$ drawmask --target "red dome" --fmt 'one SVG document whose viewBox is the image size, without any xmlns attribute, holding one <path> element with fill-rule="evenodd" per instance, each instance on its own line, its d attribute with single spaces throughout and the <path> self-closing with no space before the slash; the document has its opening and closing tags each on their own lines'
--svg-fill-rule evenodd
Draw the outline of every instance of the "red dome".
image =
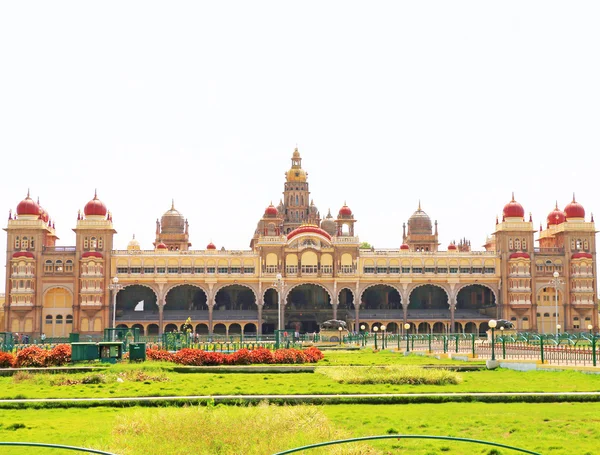
<svg viewBox="0 0 600 455">
<path fill-rule="evenodd" d="M 572 259 L 576 259 L 587 258 L 592 259 L 593 257 L 591 253 L 583 252 L 579 252 L 572 255 Z"/>
<path fill-rule="evenodd" d="M 512 253 L 509 257 L 509 259 L 523 258 L 528 259 L 530 258 L 530 255 L 528 253 L 522 252 L 514 252 L 516 253 Z"/>
<path fill-rule="evenodd" d="M 209 250 L 216 250 L 216 246 L 212 241 L 207 245 L 206 249 Z"/>
<path fill-rule="evenodd" d="M 168 249 L 168 247 L 163 242 L 159 242 L 156 246 L 156 249 Z"/>
<path fill-rule="evenodd" d="M 278 211 L 276 207 L 274 207 L 272 203 L 266 208 L 264 215 L 267 217 L 272 216 L 276 216 L 278 215 Z"/>
<path fill-rule="evenodd" d="M 40 208 L 38 204 L 31 199 L 28 191 L 27 197 L 23 200 L 17 205 L 17 215 L 40 215 Z"/>
<path fill-rule="evenodd" d="M 400 250 L 409 250 L 410 248 L 408 244 L 404 243 L 400 246 Z"/>
<path fill-rule="evenodd" d="M 457 246 L 454 244 L 449 244 L 447 249 L 450 250 L 457 250 Z"/>
<path fill-rule="evenodd" d="M 107 212 L 107 208 L 104 203 L 97 198 L 97 194 L 95 192 L 94 198 L 86 204 L 84 208 L 84 212 L 85 216 L 106 216 Z"/>
<path fill-rule="evenodd" d="M 321 235 L 325 237 L 329 240 L 331 240 L 331 235 L 319 227 L 312 225 L 307 225 L 305 226 L 301 226 L 295 229 L 287 235 L 287 239 L 289 240 L 294 237 L 300 234 L 305 233 L 313 233 Z"/>
<path fill-rule="evenodd" d="M 22 251 L 20 252 L 16 252 L 13 254 L 13 258 L 25 257 L 34 259 L 34 254 L 28 251 Z"/>
<path fill-rule="evenodd" d="M 513 192 L 512 199 L 509 203 L 504 206 L 503 210 L 503 214 L 504 218 L 524 218 L 524 210 L 521 204 L 515 201 Z"/>
<path fill-rule="evenodd" d="M 573 194 L 573 200 L 565 207 L 564 212 L 567 219 L 572 218 L 585 218 L 585 210 L 582 205 L 575 201 L 575 197 Z"/>
<path fill-rule="evenodd" d="M 352 216 L 352 212 L 350 208 L 344 202 L 344 206 L 339 210 L 338 216 Z"/>
<path fill-rule="evenodd" d="M 558 207 L 557 202 L 556 205 L 553 211 L 551 211 L 547 217 L 547 224 L 550 225 L 555 225 L 562 224 L 565 220 L 565 214 Z"/>
<path fill-rule="evenodd" d="M 97 258 L 103 258 L 103 257 L 102 253 L 93 251 L 89 251 L 82 254 L 82 258 L 94 257 Z"/>
</svg>

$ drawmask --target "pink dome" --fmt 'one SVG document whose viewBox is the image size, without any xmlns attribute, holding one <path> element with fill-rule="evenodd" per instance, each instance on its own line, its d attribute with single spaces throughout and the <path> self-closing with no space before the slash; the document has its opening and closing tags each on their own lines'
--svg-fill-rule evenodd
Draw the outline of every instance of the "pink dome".
<svg viewBox="0 0 600 455">
<path fill-rule="evenodd" d="M 511 201 L 504 206 L 503 210 L 503 214 L 504 218 L 524 218 L 524 209 L 521 204 L 515 201 L 514 196 L 514 192 Z"/>
<path fill-rule="evenodd" d="M 85 216 L 107 216 L 107 208 L 105 204 L 97 198 L 97 193 L 95 193 L 94 198 L 86 204 L 84 208 L 84 212 Z"/>
</svg>

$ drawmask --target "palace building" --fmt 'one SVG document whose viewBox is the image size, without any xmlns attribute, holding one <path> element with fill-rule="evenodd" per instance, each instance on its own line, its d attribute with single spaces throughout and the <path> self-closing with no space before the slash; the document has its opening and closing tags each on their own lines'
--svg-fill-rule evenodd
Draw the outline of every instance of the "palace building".
<svg viewBox="0 0 600 455">
<path fill-rule="evenodd" d="M 473 251 L 467 239 L 440 248 L 437 221 L 432 221 L 420 204 L 404 226 L 400 245 L 391 249 L 364 248 L 357 235 L 355 213 L 345 203 L 334 216 L 330 211 L 324 218 L 310 197 L 308 178 L 298 149 L 294 151 L 284 185 L 283 196 L 277 206 L 270 204 L 259 219 L 248 250 L 218 250 L 212 242 L 202 249 L 192 249 L 189 224 L 174 202 L 156 223 L 156 235 L 152 248 L 144 249 L 133 237 L 125 251 L 113 249 L 114 228 L 111 214 L 96 194 L 77 216 L 75 246 L 57 246 L 54 224 L 47 212 L 28 195 L 9 215 L 7 227 L 6 281 L 3 330 L 34 336 L 60 337 L 71 333 L 96 334 L 113 325 L 139 328 L 144 336 L 179 330 L 189 317 L 198 334 L 273 334 L 280 316 L 283 328 L 311 333 L 319 330 L 319 324 L 328 319 L 342 319 L 355 331 L 385 324 L 387 332 L 400 332 L 408 322 L 412 333 L 486 332 L 489 319 L 508 319 L 521 331 L 555 332 L 557 320 L 563 330 L 587 330 L 588 324 L 598 330 L 595 224 L 575 198 L 562 211 L 557 205 L 548 213 L 546 226 L 540 226 L 537 236 L 531 217 L 514 198 L 503 207 L 501 219 L 489 222 L 493 233 L 487 237 L 483 251 Z"/>
</svg>

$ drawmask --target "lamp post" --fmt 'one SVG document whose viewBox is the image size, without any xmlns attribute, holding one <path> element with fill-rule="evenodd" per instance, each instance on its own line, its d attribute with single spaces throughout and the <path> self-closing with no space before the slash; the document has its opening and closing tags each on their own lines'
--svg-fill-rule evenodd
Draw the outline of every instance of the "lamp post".
<svg viewBox="0 0 600 455">
<path fill-rule="evenodd" d="M 342 342 L 342 333 L 343 329 L 340 325 L 340 327 L 338 327 L 339 335 L 339 343 L 341 346 Z"/>
<path fill-rule="evenodd" d="M 410 352 L 409 345 L 409 333 L 410 325 L 409 323 L 405 323 L 404 326 L 406 337 L 406 351 L 409 352 Z"/>
<path fill-rule="evenodd" d="M 597 366 L 596 349 L 596 344 L 597 336 L 593 334 L 592 329 L 593 331 L 593 325 L 589 324 L 587 327 L 590 332 L 590 336 L 592 345 L 592 363 L 594 367 Z"/>
<path fill-rule="evenodd" d="M 281 273 L 276 274 L 276 281 L 274 284 L 277 290 L 278 296 L 278 317 L 277 330 L 281 332 L 281 327 L 282 323 L 281 318 L 281 296 L 283 289 L 284 284 Z"/>
<path fill-rule="evenodd" d="M 553 278 L 549 283 L 550 285 L 554 287 L 555 293 L 555 315 L 556 333 L 557 337 L 559 334 L 559 329 L 560 329 L 558 313 L 558 287 L 563 283 L 559 278 L 559 273 L 560 272 L 556 271 L 553 274 Z"/>
<path fill-rule="evenodd" d="M 382 337 L 381 342 L 382 340 L 382 349 L 385 349 L 386 347 L 386 340 L 385 335 L 386 325 L 381 325 Z"/>
<path fill-rule="evenodd" d="M 366 328 L 364 324 L 363 323 L 360 327 L 360 328 L 362 332 L 362 345 L 363 347 L 366 346 L 366 334 L 365 330 Z"/>
<path fill-rule="evenodd" d="M 119 285 L 119 280 L 117 276 L 115 276 L 112 281 L 112 282 L 108 287 L 111 292 L 112 292 L 113 302 L 112 326 L 113 329 L 116 328 L 116 313 L 117 295 L 118 291 L 124 287 L 120 283 Z"/>
<path fill-rule="evenodd" d="M 505 329 L 504 326 L 501 326 L 500 328 L 501 332 L 502 344 L 502 358 L 505 359 L 506 357 L 505 341 L 504 330 Z"/>
<path fill-rule="evenodd" d="M 494 350 L 495 344 L 495 338 L 494 331 L 497 325 L 497 321 L 492 319 L 488 323 L 492 333 L 491 334 L 492 351 L 491 356 L 491 360 L 494 361 L 495 359 L 495 348 Z"/>
<path fill-rule="evenodd" d="M 587 328 L 588 328 L 590 334 L 592 334 L 593 329 L 593 325 L 592 324 L 588 324 Z"/>
<path fill-rule="evenodd" d="M 377 342 L 377 335 L 378 327 L 376 326 L 374 326 L 372 330 L 373 330 L 374 334 L 375 351 L 376 350 L 378 349 Z"/>
</svg>

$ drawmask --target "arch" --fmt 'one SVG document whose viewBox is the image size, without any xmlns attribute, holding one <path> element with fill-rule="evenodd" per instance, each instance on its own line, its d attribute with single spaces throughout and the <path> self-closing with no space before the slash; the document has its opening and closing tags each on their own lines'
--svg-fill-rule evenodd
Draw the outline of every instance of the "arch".
<svg viewBox="0 0 600 455">
<path fill-rule="evenodd" d="M 171 323 L 167 323 L 164 330 L 164 333 L 173 332 L 178 332 L 178 328 L 176 324 Z"/>
<path fill-rule="evenodd" d="M 233 286 L 238 286 L 248 288 L 252 293 L 254 297 L 255 303 L 257 303 L 259 299 L 258 300 L 258 295 L 256 291 L 252 286 L 245 283 L 228 283 L 222 285 L 215 290 L 213 295 L 214 295 L 216 300 L 216 298 L 219 292 L 225 288 Z"/>
<path fill-rule="evenodd" d="M 164 305 L 164 312 L 170 312 L 172 316 L 174 311 L 187 313 L 181 315 L 181 319 L 185 319 L 192 316 L 192 319 L 198 319 L 199 314 L 195 312 L 208 312 L 208 294 L 204 288 L 195 284 L 183 283 L 171 287 L 165 292 Z"/>
<path fill-rule="evenodd" d="M 158 336 L 159 332 L 159 328 L 158 324 L 151 323 L 153 324 L 148 324 L 147 329 L 146 336 Z"/>
<path fill-rule="evenodd" d="M 352 290 L 347 287 L 342 287 L 338 292 L 338 310 L 355 310 L 354 298 L 354 294 Z M 339 319 L 339 314 L 338 317 Z"/>
<path fill-rule="evenodd" d="M 431 331 L 431 326 L 429 322 L 420 322 L 418 326 L 418 333 L 430 333 Z"/>
<path fill-rule="evenodd" d="M 456 294 L 456 300 L 455 317 L 459 317 L 462 319 L 467 319 L 470 317 L 479 317 L 484 316 L 490 318 L 496 317 L 497 300 L 493 289 L 489 286 L 477 283 L 462 285 Z"/>
<path fill-rule="evenodd" d="M 145 329 L 143 325 L 141 324 L 134 324 L 133 323 L 132 328 L 137 328 L 139 329 L 139 333 L 141 336 L 145 336 Z"/>
<path fill-rule="evenodd" d="M 204 323 L 200 323 L 195 326 L 195 333 L 202 335 L 206 335 L 210 333 L 209 332 L 208 325 Z"/>
<path fill-rule="evenodd" d="M 209 294 L 208 290 L 206 289 L 202 286 L 196 283 L 176 283 L 166 288 L 163 294 L 165 299 L 169 292 L 178 287 L 183 286 L 191 286 L 196 287 L 203 291 L 207 297 Z"/>
<path fill-rule="evenodd" d="M 423 317 L 423 318 L 446 317 L 450 317 L 450 297 L 448 291 L 442 286 L 430 282 L 425 284 L 420 284 L 412 288 L 409 294 L 407 308 L 408 312 L 408 317 L 415 318 Z"/>
<path fill-rule="evenodd" d="M 333 297 L 329 289 L 321 284 L 311 282 L 297 283 L 287 291 L 284 299 L 285 305 L 282 309 L 284 320 L 284 327 L 295 331 L 304 332 L 314 332 L 319 331 L 320 325 L 325 321 L 333 318 Z"/>
<path fill-rule="evenodd" d="M 65 316 L 73 314 L 73 295 L 70 289 L 63 286 L 53 286 L 45 290 L 43 295 L 41 321 L 43 321 L 43 326 L 42 331 L 48 337 L 65 337 L 73 328 L 63 323 Z"/>
<path fill-rule="evenodd" d="M 218 323 L 213 326 L 213 334 L 218 335 L 226 335 L 227 333 L 227 329 L 224 323 Z"/>
<path fill-rule="evenodd" d="M 486 283 L 481 283 L 477 282 L 479 283 L 467 283 L 463 284 L 456 289 L 455 294 L 458 298 L 458 294 L 464 289 L 470 286 L 479 286 L 484 287 L 490 290 L 492 293 L 494 297 L 494 301 L 497 302 L 498 300 L 497 290 L 493 287 Z"/>
<path fill-rule="evenodd" d="M 402 298 L 400 290 L 392 284 L 386 283 L 374 283 L 368 285 L 361 290 L 359 300 L 361 309 L 368 309 L 372 310 L 377 309 L 387 309 L 398 310 L 402 309 Z M 394 299 L 391 303 L 389 299 L 390 293 L 389 291 L 385 296 L 385 302 L 381 303 L 381 295 L 379 295 L 377 299 L 376 293 L 368 291 L 376 287 L 382 287 L 391 288 L 397 295 L 397 300 L 393 295 Z M 372 295 L 372 299 L 367 302 L 364 301 Z M 381 293 L 381 289 L 379 293 Z"/>
<path fill-rule="evenodd" d="M 391 334 L 392 333 L 399 333 L 399 325 L 395 322 L 389 322 L 387 325 L 386 332 Z"/>
<path fill-rule="evenodd" d="M 115 317 L 116 321 L 125 321 L 158 320 L 159 316 L 159 309 L 156 292 L 149 286 L 134 284 L 126 286 L 117 293 L 116 300 L 116 308 Z M 139 311 L 141 305 L 143 310 Z"/>
<path fill-rule="evenodd" d="M 229 326 L 228 331 L 229 335 L 240 335 L 242 332 L 242 328 L 240 324 L 238 323 L 234 323 Z"/>
<path fill-rule="evenodd" d="M 464 331 L 466 333 L 471 333 L 476 334 L 478 333 L 477 326 L 474 322 L 468 322 L 465 324 Z"/>
<path fill-rule="evenodd" d="M 446 331 L 446 325 L 443 323 L 438 321 L 434 323 L 432 329 L 432 333 L 445 333 Z"/>
</svg>

